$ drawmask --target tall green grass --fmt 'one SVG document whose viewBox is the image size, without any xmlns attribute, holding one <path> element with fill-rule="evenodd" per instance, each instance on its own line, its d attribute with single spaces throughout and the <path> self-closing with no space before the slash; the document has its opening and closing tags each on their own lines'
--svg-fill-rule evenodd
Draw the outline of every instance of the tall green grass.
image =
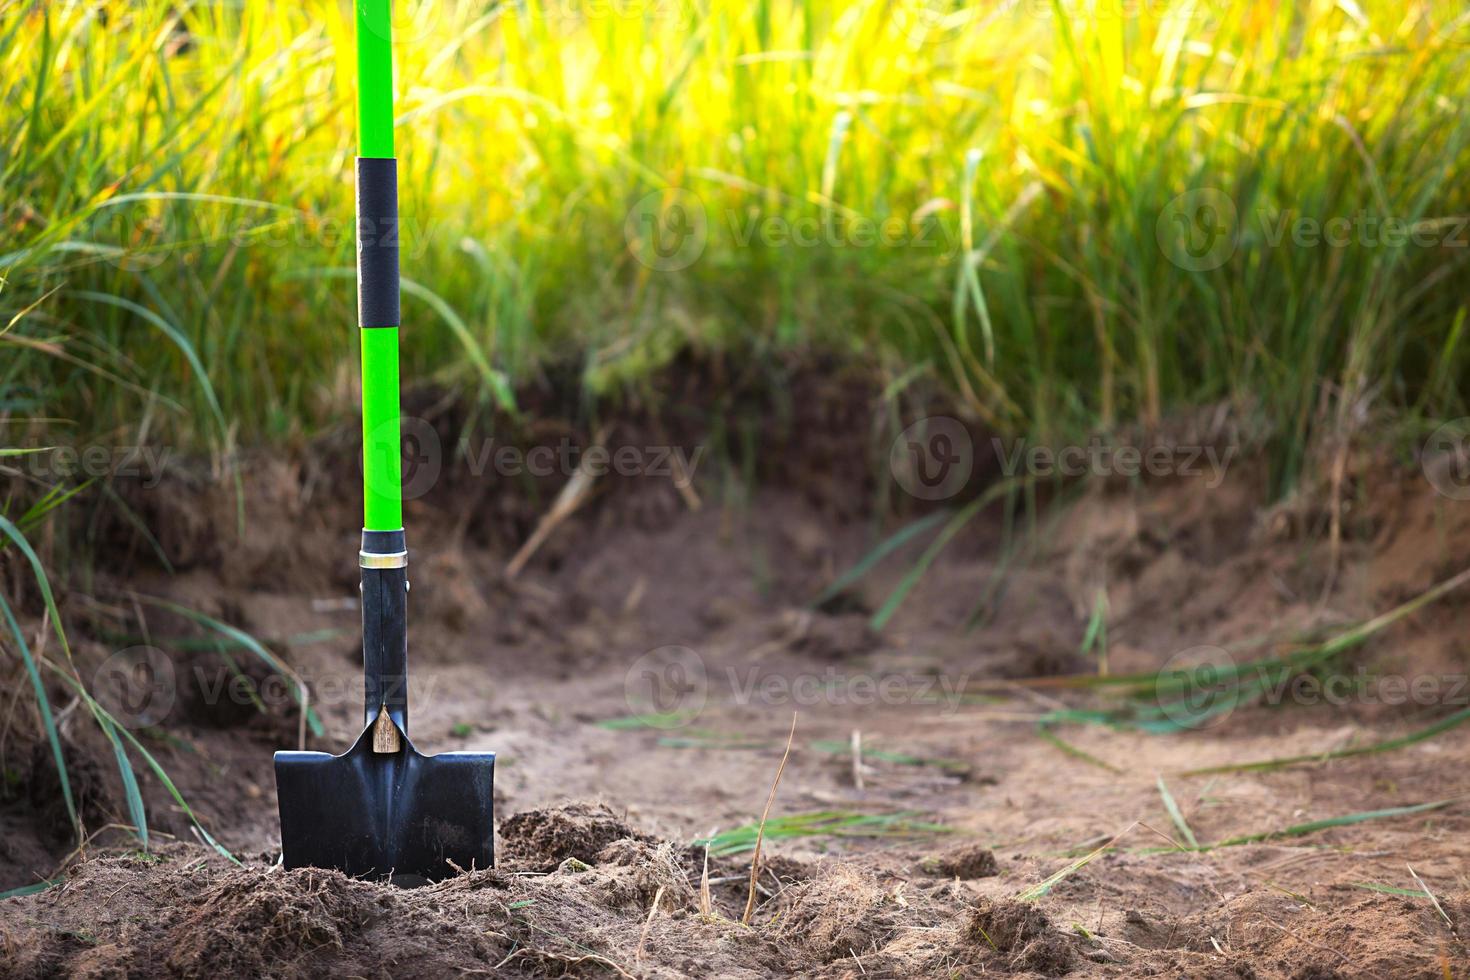
<svg viewBox="0 0 1470 980">
<path fill-rule="evenodd" d="M 905 368 L 924 364 L 999 429 L 1051 440 L 1208 400 L 1234 398 L 1274 423 L 1287 476 L 1316 427 L 1349 425 L 1375 409 L 1462 413 L 1464 290 L 1467 138 L 1470 59 L 1458 0 L 1142 0 L 1029 0 L 960 4 L 906 0 L 533 0 L 396 0 L 398 125 L 405 234 L 405 366 L 413 378 L 441 377 L 495 399 L 549 358 L 579 358 L 595 391 L 644 375 L 686 346 L 818 344 L 880 352 Z M 351 19 L 346 0 L 268 3 L 251 0 L 0 1 L 0 178 L 5 205 L 0 254 L 0 408 L 34 418 L 69 419 L 88 436 L 137 436 L 226 451 L 243 441 L 290 439 L 353 411 L 352 158 L 354 143 Z M 1336 228 L 1346 247 L 1274 238 L 1297 218 Z M 1421 244 L 1383 242 L 1385 219 L 1419 230 Z"/>
</svg>

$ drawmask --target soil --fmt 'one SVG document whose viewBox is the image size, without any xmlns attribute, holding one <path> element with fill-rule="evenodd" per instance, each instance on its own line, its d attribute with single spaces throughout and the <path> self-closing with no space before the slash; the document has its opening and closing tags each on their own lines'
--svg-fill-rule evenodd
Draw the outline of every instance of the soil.
<svg viewBox="0 0 1470 980">
<path fill-rule="evenodd" d="M 234 863 L 206 844 L 155 777 L 140 777 L 153 837 L 146 850 L 123 829 L 128 812 L 108 745 L 61 687 L 53 691 L 89 845 L 75 848 L 50 758 L 26 703 L 7 697 L 0 820 L 0 889 L 58 877 L 59 885 L 0 902 L 0 976 L 847 976 L 1463 977 L 1470 974 L 1470 726 L 1398 749 L 1271 770 L 1183 776 L 1185 769 L 1336 750 L 1408 734 L 1465 707 L 1470 591 L 1448 594 L 1343 655 L 1343 673 L 1436 679 L 1422 698 L 1390 698 L 1371 680 L 1344 703 L 1243 704 L 1197 729 L 1165 734 L 1081 723 L 1054 729 L 1072 751 L 1038 735 L 1037 718 L 1056 709 L 1097 707 L 1102 695 L 1062 680 L 1101 667 L 1083 640 L 1105 594 L 1109 673 L 1153 670 L 1219 647 L 1332 633 L 1415 597 L 1465 566 L 1470 505 L 1440 496 L 1419 472 L 1355 456 L 1337 506 L 1325 484 L 1268 508 L 1265 464 L 1239 459 L 1218 488 L 1195 478 L 1099 481 L 1035 510 L 1030 548 L 1007 550 L 998 507 L 960 533 L 881 631 L 868 623 L 925 549 L 915 539 L 819 608 L 810 602 L 889 531 L 933 511 L 915 507 L 896 517 L 871 461 L 884 459 L 882 407 L 840 385 L 819 385 L 745 460 L 703 420 L 633 415 L 614 424 L 608 445 L 719 443 L 687 490 L 667 476 L 608 476 L 514 577 L 505 568 L 566 479 L 497 479 L 451 463 L 428 493 L 409 502 L 413 737 L 421 751 L 496 750 L 497 864 L 413 890 L 280 866 L 271 751 L 296 746 L 298 716 L 278 679 L 240 648 L 231 655 L 261 702 L 217 697 L 222 660 L 196 622 L 140 597 L 163 597 L 259 636 L 310 688 L 325 731 L 307 744 L 340 752 L 360 731 L 354 540 L 349 435 L 287 461 L 246 460 L 245 535 L 238 535 L 232 484 L 176 472 L 153 488 L 122 488 L 156 543 L 104 520 L 96 526 L 117 560 L 64 593 L 77 670 L 100 681 L 119 649 L 160 649 L 177 679 L 173 703 L 142 710 L 135 732 Z M 767 835 L 748 925 L 749 852 L 707 856 L 696 839 L 758 821 L 796 714 L 796 729 L 771 818 L 818 812 L 908 815 L 898 834 Z M 1451 800 L 1442 808 L 1208 850 L 1183 850 L 1160 791 L 1161 779 L 1202 845 L 1366 811 Z M 33 646 L 44 646 L 40 607 L 12 567 L 5 578 Z M 466 418 L 418 409 L 452 446 Z M 1111 840 L 1112 846 L 1026 901 L 1021 895 Z M 6 659 L 7 691 L 29 693 L 17 661 Z"/>
</svg>

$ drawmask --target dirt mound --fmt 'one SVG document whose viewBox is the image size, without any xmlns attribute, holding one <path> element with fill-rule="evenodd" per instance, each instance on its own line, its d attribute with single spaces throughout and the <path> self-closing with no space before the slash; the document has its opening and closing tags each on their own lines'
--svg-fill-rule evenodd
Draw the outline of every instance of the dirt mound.
<svg viewBox="0 0 1470 980">
<path fill-rule="evenodd" d="M 181 909 L 167 932 L 168 968 L 185 976 L 264 975 L 272 963 L 295 962 L 314 954 L 339 953 L 374 920 L 386 916 L 396 903 L 387 896 L 376 896 L 371 885 L 342 877 L 339 873 L 308 869 L 271 875 L 244 869 L 228 874 L 197 901 Z"/>
<path fill-rule="evenodd" d="M 882 945 L 892 932 L 893 922 L 886 909 L 887 897 L 873 873 L 847 864 L 830 863 L 824 865 L 814 879 L 794 888 L 778 919 L 778 936 L 807 952 L 819 962 L 829 962 L 844 957 L 855 956 Z"/>
<path fill-rule="evenodd" d="M 514 866 L 534 871 L 552 871 L 568 859 L 574 859 L 586 865 L 596 864 L 600 852 L 610 844 L 625 839 L 648 842 L 650 838 L 636 830 L 606 805 L 597 803 L 575 802 L 516 814 L 502 824 L 500 830 L 503 843 L 502 856 Z"/>
<path fill-rule="evenodd" d="M 690 884 L 688 873 L 681 864 L 676 846 L 670 842 L 650 843 L 640 839 L 622 838 L 604 847 L 596 856 L 598 876 L 597 893 L 604 903 L 613 908 L 635 907 L 646 911 L 657 901 L 660 907 L 673 911 L 686 909 L 694 903 L 694 890 Z"/>
<path fill-rule="evenodd" d="M 1065 973 L 1072 960 L 1072 950 L 1067 941 L 1054 931 L 1047 915 L 1032 903 L 1013 901 L 982 899 L 974 908 L 965 926 L 965 935 L 971 942 L 985 945 L 1003 956 L 1011 969 L 1032 971 L 1050 976 Z"/>
</svg>

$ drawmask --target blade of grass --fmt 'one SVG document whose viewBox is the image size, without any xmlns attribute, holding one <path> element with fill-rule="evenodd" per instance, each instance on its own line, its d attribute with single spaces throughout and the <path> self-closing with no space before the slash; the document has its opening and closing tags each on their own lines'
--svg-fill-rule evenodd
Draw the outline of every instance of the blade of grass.
<svg viewBox="0 0 1470 980">
<path fill-rule="evenodd" d="M 917 812 L 911 811 L 877 814 L 870 814 L 853 811 L 817 811 L 773 818 L 767 824 L 765 837 L 771 839 L 786 839 L 820 837 L 901 837 L 905 838 L 948 833 L 952 830 L 947 826 L 915 820 Z M 757 824 L 749 824 L 694 841 L 697 846 L 710 846 L 712 856 L 720 857 L 741 853 L 753 849 L 757 830 Z"/>
<path fill-rule="evenodd" d="M 1411 866 L 1406 863 L 1406 868 L 1413 879 L 1422 891 L 1423 895 L 1428 898 L 1442 919 L 1453 933 L 1455 926 L 1454 921 L 1448 916 L 1437 898 L 1430 890 L 1427 885 Z"/>
<path fill-rule="evenodd" d="M 1192 830 L 1186 821 L 1175 799 L 1169 790 L 1162 776 L 1158 776 L 1157 781 L 1157 788 L 1171 821 L 1191 849 L 1198 850 L 1200 845 Z"/>
<path fill-rule="evenodd" d="M 875 631 L 882 630 L 912 590 L 924 576 L 930 567 L 957 534 L 987 506 L 1012 490 L 1015 485 L 1031 478 L 1008 479 L 996 483 L 952 516 L 920 557 L 890 594 L 880 609 L 871 617 L 870 624 Z"/>
<path fill-rule="evenodd" d="M 1097 650 L 1098 674 L 1108 675 L 1108 645 L 1106 623 L 1108 603 L 1105 589 L 1099 588 L 1084 636 L 1079 648 L 1079 654 L 1084 657 L 1088 656 L 1096 644 Z"/>
<path fill-rule="evenodd" d="M 1085 866 L 1110 849 L 1124 836 L 1138 826 L 1139 822 L 1135 821 L 1108 841 L 1092 851 L 1080 857 L 1035 885 L 1024 890 L 1016 895 L 1016 900 L 1022 902 L 1033 902 L 1045 896 L 1053 887 Z"/>
<path fill-rule="evenodd" d="M 836 579 L 815 598 L 808 603 L 809 608 L 821 607 L 867 574 L 886 557 L 926 531 L 937 526 L 950 516 L 949 511 L 936 511 L 905 526 L 878 544 L 859 561 Z"/>
<path fill-rule="evenodd" d="M 14 888 L 0 893 L 0 901 L 7 899 L 23 897 L 39 893 L 62 883 L 62 878 L 53 880 L 46 880 Z"/>
<path fill-rule="evenodd" d="M 757 828 L 753 849 L 747 901 L 741 920 L 743 925 L 749 925 L 755 906 L 762 845 L 769 816 L 793 745 L 798 713 L 794 712 L 790 732 Z"/>
<path fill-rule="evenodd" d="M 1124 770 L 1107 762 L 1064 740 L 1054 732 L 1045 724 L 1037 724 L 1036 729 L 1038 736 L 1063 752 L 1080 760 L 1114 774 L 1122 774 Z"/>
<path fill-rule="evenodd" d="M 112 747 L 123 785 L 125 798 L 133 828 L 145 852 L 149 849 L 149 833 L 146 813 L 135 773 L 124 746 L 110 721 L 100 720 L 99 725 Z"/>
<path fill-rule="evenodd" d="M 319 737 L 325 732 L 322 722 L 310 704 L 306 686 L 298 674 L 287 666 L 250 634 L 201 612 L 158 597 L 136 594 L 140 601 L 168 610 L 219 634 L 238 647 L 246 649 L 279 675 L 289 681 L 293 696 L 297 703 L 304 725 L 309 726 L 312 733 Z M 222 648 L 218 651 L 238 672 L 238 668 Z"/>
<path fill-rule="evenodd" d="M 47 665 L 83 700 L 99 722 L 106 722 L 130 744 L 143 758 L 149 768 L 205 841 L 221 855 L 237 865 L 242 863 L 208 832 L 164 768 L 154 756 L 130 730 L 123 726 L 91 695 L 77 678 L 56 664 L 47 661 Z"/>
<path fill-rule="evenodd" d="M 603 720 L 595 723 L 597 727 L 613 731 L 647 729 L 665 729 L 678 727 L 696 717 L 696 712 L 684 711 L 647 713 Z"/>
<path fill-rule="evenodd" d="M 83 834 L 73 795 L 72 788 L 57 727 L 39 670 L 22 630 L 4 596 L 0 593 L 0 609 L 13 636 L 30 680 L 45 735 L 52 752 L 53 760 L 57 770 L 65 807 L 75 836 L 80 841 Z"/>
<path fill-rule="evenodd" d="M 1305 836 L 1322 830 L 1355 825 L 1361 823 L 1383 819 L 1390 819 L 1443 809 L 1464 801 L 1467 797 L 1456 797 L 1447 799 L 1412 805 L 1361 812 L 1294 825 L 1278 831 L 1271 831 L 1231 838 L 1217 843 L 1200 847 L 1202 851 L 1285 838 Z"/>
<path fill-rule="evenodd" d="M 1351 882 L 1353 887 L 1396 896 L 1421 899 L 1427 896 L 1420 890 L 1397 887 L 1368 882 Z"/>
<path fill-rule="evenodd" d="M 1456 712 L 1424 728 L 1407 735 L 1363 746 L 1325 751 L 1317 754 L 1282 757 L 1245 763 L 1225 764 L 1198 768 L 1179 772 L 1180 777 L 1277 770 L 1303 764 L 1314 764 L 1341 759 L 1389 752 L 1425 741 L 1470 721 L 1470 707 Z"/>
</svg>

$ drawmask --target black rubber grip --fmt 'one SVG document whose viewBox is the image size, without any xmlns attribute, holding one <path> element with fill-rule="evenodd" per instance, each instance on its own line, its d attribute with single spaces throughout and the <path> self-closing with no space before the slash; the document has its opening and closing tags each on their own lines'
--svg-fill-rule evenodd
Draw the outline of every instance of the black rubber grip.
<svg viewBox="0 0 1470 980">
<path fill-rule="evenodd" d="M 396 158 L 359 158 L 357 162 L 358 283 L 359 325 L 363 328 L 400 326 L 399 237 L 396 167 Z"/>
</svg>

